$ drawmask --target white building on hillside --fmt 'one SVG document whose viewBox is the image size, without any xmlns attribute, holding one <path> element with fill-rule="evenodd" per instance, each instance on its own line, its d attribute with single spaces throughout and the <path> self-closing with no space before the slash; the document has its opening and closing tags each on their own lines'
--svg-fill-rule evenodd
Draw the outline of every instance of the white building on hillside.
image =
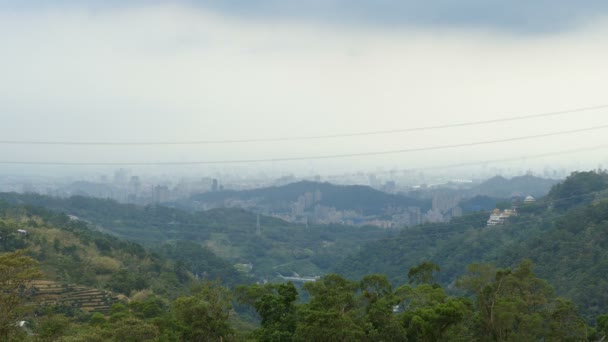
<svg viewBox="0 0 608 342">
<path fill-rule="evenodd" d="M 492 226 L 501 225 L 505 223 L 506 219 L 512 216 L 516 216 L 517 214 L 516 210 L 511 209 L 507 209 L 503 211 L 499 209 L 494 209 L 489 218 L 487 222 L 487 226 Z"/>
</svg>

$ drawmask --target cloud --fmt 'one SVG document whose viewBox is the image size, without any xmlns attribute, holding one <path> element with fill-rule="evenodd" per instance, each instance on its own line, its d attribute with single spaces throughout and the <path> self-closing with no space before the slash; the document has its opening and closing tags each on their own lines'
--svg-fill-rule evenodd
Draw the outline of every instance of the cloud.
<svg viewBox="0 0 608 342">
<path fill-rule="evenodd" d="M 94 12 L 74 7 L 28 10 L 15 10 L 0 12 L 0 107 L 3 117 L 0 133 L 5 139 L 96 140 L 197 140 L 325 134 L 429 125 L 517 115 L 600 104 L 605 100 L 604 85 L 608 70 L 604 67 L 608 52 L 604 42 L 608 27 L 600 21 L 557 35 L 516 37 L 512 35 L 453 29 L 353 27 L 294 20 L 280 21 L 252 19 L 178 5 L 154 5 L 110 9 Z M 605 124 L 605 116 L 600 112 L 551 121 L 540 121 L 472 129 L 301 143 L 123 149 L 113 148 L 18 147 L 2 145 L 0 152 L 4 159 L 106 161 L 166 161 L 264 158 L 375 151 L 501 138 Z M 599 143 L 604 137 L 599 133 L 538 142 L 453 151 L 363 159 L 359 161 L 322 161 L 328 165 L 396 165 L 407 167 L 466 159 L 492 159 L 571 148 Z"/>
<path fill-rule="evenodd" d="M 571 29 L 608 14 L 608 2 L 601 0 L 590 0 L 572 1 L 568 0 L 536 1 L 521 0 L 501 1 L 475 0 L 430 0 L 426 1 L 414 0 L 267 0 L 204 0 L 156 1 L 129 0 L 125 1 L 63 0 L 50 2 L 38 0 L 6 1 L 0 0 L 0 7 L 20 9 L 70 7 L 83 7 L 95 10 L 143 6 L 153 4 L 176 4 L 185 5 L 204 10 L 213 10 L 228 16 L 247 18 L 287 20 L 301 20 L 326 24 L 343 25 L 356 25 L 390 27 L 453 28 L 498 31 L 518 34 L 527 33 L 553 33 Z"/>
<path fill-rule="evenodd" d="M 559 31 L 577 26 L 586 21 L 608 13 L 608 2 L 595 0 L 573 1 L 562 0 L 552 1 L 527 1 L 523 0 L 503 1 L 471 0 L 434 0 L 430 1 L 394 0 L 360 1 L 344 0 L 312 0 L 308 1 L 286 0 L 269 0 L 255 1 L 230 0 L 226 1 L 196 1 L 199 5 L 245 16 L 280 17 L 303 18 L 328 22 L 352 24 L 367 24 L 385 26 L 439 28 L 472 28 L 520 33 Z"/>
</svg>

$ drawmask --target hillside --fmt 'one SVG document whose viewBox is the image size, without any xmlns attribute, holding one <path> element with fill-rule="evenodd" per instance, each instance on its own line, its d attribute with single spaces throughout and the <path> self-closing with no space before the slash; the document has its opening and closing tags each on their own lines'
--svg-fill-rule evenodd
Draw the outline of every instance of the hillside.
<svg viewBox="0 0 608 342">
<path fill-rule="evenodd" d="M 147 207 L 121 204 L 114 201 L 82 197 L 63 199 L 31 194 L 23 195 L 5 192 L 0 198 L 15 204 L 28 204 L 46 207 L 54 211 L 76 216 L 83 220 L 89 221 L 104 232 L 153 247 L 160 254 L 188 266 L 189 271 L 201 275 L 212 271 L 224 280 L 228 277 L 236 282 L 237 277 L 228 271 L 234 266 L 252 265 L 249 271 L 242 269 L 249 277 L 265 279 L 274 279 L 280 274 L 318 275 L 327 273 L 335 263 L 343 257 L 367 242 L 388 236 L 390 232 L 374 227 L 353 227 L 337 225 L 307 227 L 264 216 L 259 217 L 259 231 L 257 226 L 258 216 L 238 208 L 226 208 L 192 213 L 177 209 L 159 206 Z M 228 273 L 221 274 L 221 269 Z"/>
<path fill-rule="evenodd" d="M 482 212 L 463 216 L 447 224 L 425 225 L 404 230 L 397 237 L 371 243 L 343 261 L 335 270 L 351 278 L 357 278 L 372 272 L 385 273 L 395 283 L 404 282 L 407 269 L 425 260 L 430 260 L 442 266 L 439 278 L 442 284 L 451 285 L 468 264 L 478 262 L 490 262 L 502 267 L 514 266 L 526 257 L 534 261 L 536 273 L 554 285 L 559 294 L 575 301 L 587 319 L 608 311 L 608 285 L 603 276 L 608 269 L 608 237 L 605 232 L 608 228 L 608 203 L 605 192 L 607 174 L 585 173 L 576 173 L 552 189 L 548 197 L 536 204 L 521 207 L 519 216 L 511 218 L 504 226 L 486 227 L 485 222 L 488 214 Z"/>
<path fill-rule="evenodd" d="M 50 310 L 76 316 L 77 311 L 109 313 L 112 306 L 120 298 L 135 296 L 139 293 L 152 293 L 165 298 L 173 298 L 188 292 L 191 285 L 195 283 L 194 275 L 177 264 L 146 251 L 142 246 L 135 243 L 120 240 L 115 237 L 95 231 L 85 222 L 68 218 L 64 215 L 53 213 L 41 208 L 26 206 L 12 206 L 0 200 L 0 253 L 8 253 L 23 249 L 26 254 L 39 262 L 43 276 L 31 284 L 31 293 L 38 304 L 37 311 Z"/>
</svg>

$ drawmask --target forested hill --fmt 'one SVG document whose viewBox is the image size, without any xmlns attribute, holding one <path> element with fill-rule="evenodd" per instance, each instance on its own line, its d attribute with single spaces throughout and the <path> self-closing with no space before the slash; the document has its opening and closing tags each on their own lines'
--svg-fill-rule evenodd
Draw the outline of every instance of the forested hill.
<svg viewBox="0 0 608 342">
<path fill-rule="evenodd" d="M 318 203 L 324 206 L 331 207 L 341 210 L 354 210 L 366 214 L 380 214 L 388 207 L 400 207 L 417 206 L 427 210 L 431 202 L 400 195 L 386 193 L 367 186 L 355 185 L 335 185 L 327 182 L 323 183 L 304 181 L 281 186 L 239 191 L 227 191 L 211 192 L 194 195 L 191 199 L 197 201 L 211 203 L 229 200 L 257 200 L 266 205 L 280 206 L 286 202 L 296 202 L 298 198 L 306 193 L 313 193 L 320 192 L 321 197 Z"/>
<path fill-rule="evenodd" d="M 193 274 L 182 268 L 177 267 L 177 264 L 145 250 L 141 245 L 92 230 L 86 222 L 70 219 L 64 215 L 51 212 L 41 208 L 26 206 L 12 206 L 0 200 L 0 253 L 14 252 L 21 249 L 40 263 L 43 274 L 39 279 L 48 281 L 40 292 L 48 287 L 57 288 L 52 297 L 70 291 L 70 286 L 59 288 L 68 284 L 108 290 L 114 293 L 130 296 L 144 290 L 166 297 L 174 297 L 188 292 L 194 278 Z M 225 274 L 212 274 L 218 278 Z M 87 293 L 96 291 L 90 290 L 82 291 Z"/>
<path fill-rule="evenodd" d="M 554 185 L 558 183 L 558 180 L 542 178 L 530 175 L 526 175 L 524 176 L 520 176 L 509 179 L 499 176 L 494 177 L 487 180 L 470 190 L 470 194 L 474 196 L 479 195 L 500 198 L 509 198 L 513 196 L 524 196 L 531 195 L 535 197 L 541 197 L 546 195 Z"/>
<path fill-rule="evenodd" d="M 15 204 L 26 204 L 39 206 L 71 215 L 90 222 L 103 231 L 128 240 L 138 242 L 159 249 L 164 255 L 188 265 L 190 271 L 204 273 L 207 267 L 223 265 L 214 255 L 228 261 L 230 265 L 252 265 L 249 275 L 255 279 L 276 279 L 279 274 L 288 275 L 295 273 L 303 275 L 316 275 L 325 274 L 342 258 L 365 243 L 387 236 L 392 233 L 376 227 L 357 227 L 336 225 L 307 227 L 289 223 L 272 217 L 260 216 L 258 230 L 258 216 L 242 209 L 230 208 L 215 209 L 201 212 L 191 212 L 160 206 L 143 207 L 118 203 L 112 200 L 105 200 L 78 196 L 64 199 L 32 194 L 0 193 L 0 199 Z"/>
<path fill-rule="evenodd" d="M 604 173 L 583 172 L 573 174 L 563 182 L 553 187 L 547 197 L 536 204 L 520 207 L 520 215 L 512 218 L 504 225 L 486 227 L 487 213 L 476 213 L 455 219 L 449 224 L 424 225 L 404 230 L 396 237 L 371 243 L 344 261 L 336 268 L 337 272 L 353 278 L 374 272 L 387 274 L 393 282 L 398 283 L 407 279 L 406 270 L 425 260 L 430 260 L 441 266 L 440 281 L 447 285 L 452 284 L 469 263 L 486 262 L 494 263 L 502 267 L 514 266 L 526 257 L 534 261 L 536 272 L 555 286 L 559 294 L 575 301 L 588 319 L 608 310 L 608 282 L 605 277 L 608 271 L 608 176 Z"/>
<path fill-rule="evenodd" d="M 257 222 L 254 214 L 235 208 L 216 209 L 192 213 L 177 209 L 161 206 L 141 206 L 130 204 L 123 204 L 113 200 L 79 196 L 74 196 L 67 198 L 60 198 L 34 194 L 0 193 L 0 199 L 16 205 L 21 204 L 32 205 L 75 216 L 94 223 L 108 232 L 122 238 L 142 243 L 156 243 L 168 240 L 199 240 L 208 238 L 210 233 L 219 230 L 237 230 L 254 234 Z M 279 219 L 262 216 L 261 221 L 264 226 L 284 226 L 289 224 Z"/>
</svg>

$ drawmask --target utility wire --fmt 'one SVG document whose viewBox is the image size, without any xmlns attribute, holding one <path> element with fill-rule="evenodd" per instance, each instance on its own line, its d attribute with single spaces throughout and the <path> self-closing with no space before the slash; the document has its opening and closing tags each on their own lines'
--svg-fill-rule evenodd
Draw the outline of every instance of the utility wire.
<svg viewBox="0 0 608 342">
<path fill-rule="evenodd" d="M 5 161 L 0 160 L 0 164 L 5 165 L 48 165 L 71 166 L 135 166 L 158 165 L 203 165 L 226 164 L 260 163 L 275 162 L 301 161 L 310 160 L 337 159 L 346 158 L 398 154 L 458 148 L 510 142 L 537 139 L 547 137 L 594 131 L 608 128 L 608 125 L 602 125 L 585 128 L 577 129 L 546 133 L 533 135 L 465 143 L 444 145 L 394 150 L 340 154 L 297 157 L 257 159 L 221 160 L 213 161 L 194 161 L 144 162 L 48 162 L 26 161 Z"/>
<path fill-rule="evenodd" d="M 557 111 L 495 119 L 473 121 L 457 123 L 387 130 L 370 131 L 349 133 L 320 135 L 268 138 L 234 139 L 219 140 L 183 141 L 150 141 L 130 142 L 108 141 L 107 142 L 97 141 L 86 142 L 80 141 L 61 141 L 39 140 L 0 140 L 0 144 L 7 145 L 64 145 L 87 146 L 147 146 L 170 145 L 193 145 L 216 144 L 235 144 L 265 142 L 279 142 L 329 139 L 391 134 L 411 132 L 432 130 L 492 124 L 512 121 L 516 121 L 550 117 L 608 108 L 608 104 L 602 105 L 586 107 Z"/>
<path fill-rule="evenodd" d="M 397 169 L 385 170 L 361 171 L 349 173 L 342 173 L 328 174 L 323 176 L 324 179 L 342 178 L 346 176 L 359 176 L 362 174 L 393 174 L 437 170 L 450 169 L 473 166 L 521 161 L 529 159 L 538 159 L 550 157 L 600 150 L 604 149 L 608 149 L 608 144 L 603 144 L 567 150 L 557 151 L 531 155 L 499 159 L 493 159 L 469 162 L 446 164 L 435 165 L 423 167 L 401 168 Z M 307 179 L 307 176 L 302 176 L 301 179 Z"/>
<path fill-rule="evenodd" d="M 532 155 L 508 158 L 487 160 L 482 161 L 448 164 L 424 167 L 420 167 L 398 170 L 376 171 L 371 172 L 376 174 L 380 173 L 405 172 L 410 172 L 432 170 L 475 166 L 486 164 L 520 161 L 527 159 L 535 159 L 556 156 L 599 150 L 608 148 L 608 144 L 604 144 L 568 150 L 544 153 Z M 339 175 L 337 174 L 326 177 L 337 176 L 342 176 L 345 174 Z M 354 173 L 351 175 L 355 175 L 358 173 Z"/>
</svg>

